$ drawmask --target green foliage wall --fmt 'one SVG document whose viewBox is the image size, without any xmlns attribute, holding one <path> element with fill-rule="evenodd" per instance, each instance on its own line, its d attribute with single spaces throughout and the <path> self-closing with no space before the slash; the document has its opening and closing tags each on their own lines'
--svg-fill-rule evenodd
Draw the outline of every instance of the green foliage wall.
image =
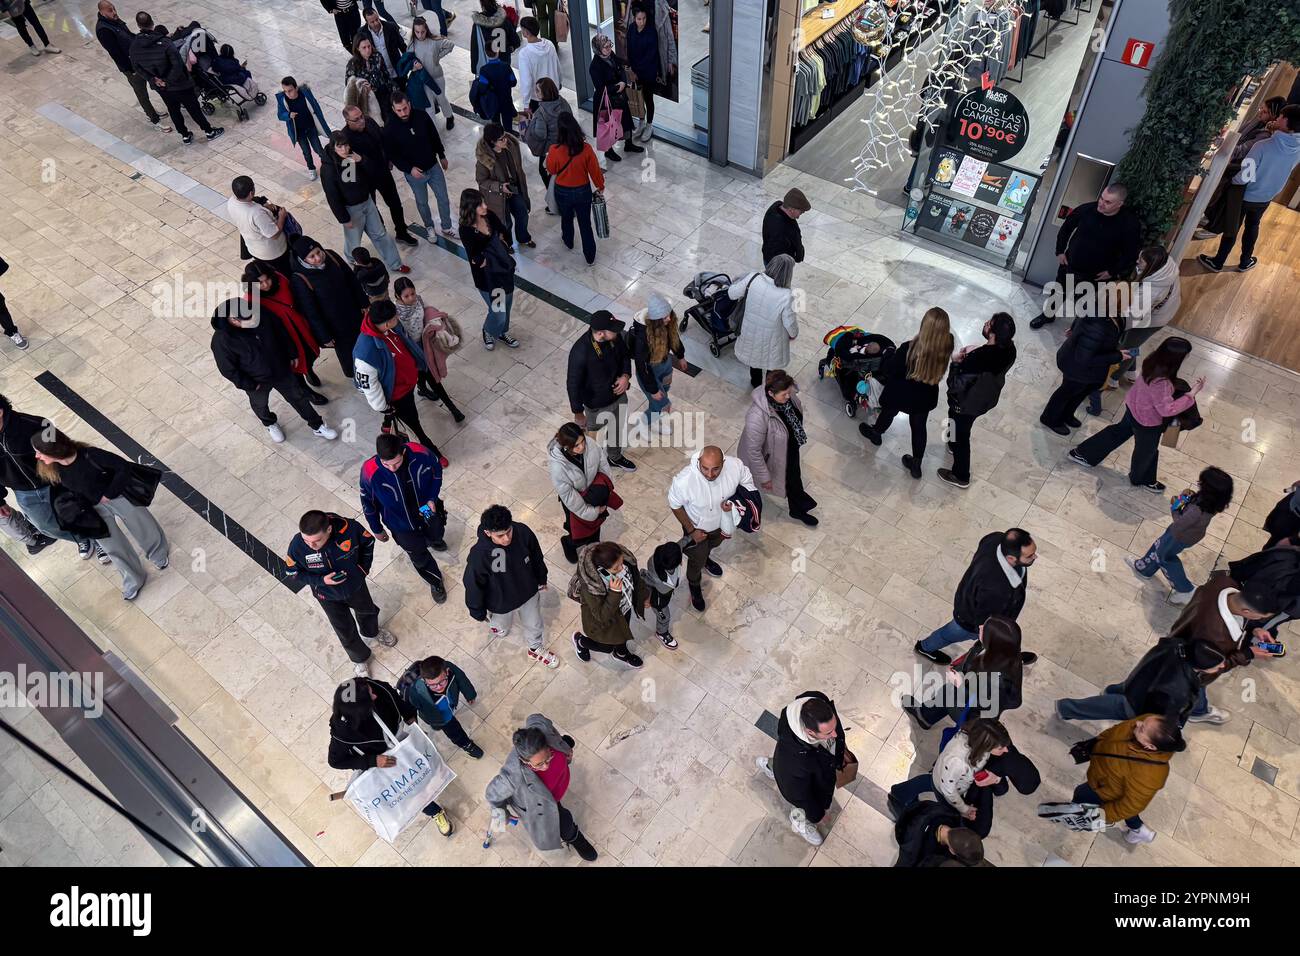
<svg viewBox="0 0 1300 956">
<path fill-rule="evenodd" d="M 1118 168 L 1116 178 L 1130 189 L 1129 204 L 1142 216 L 1147 240 L 1158 240 L 1169 230 L 1182 203 L 1183 193 L 1211 142 L 1234 112 L 1227 96 L 1243 75 L 1282 60 L 1300 63 L 1300 0 L 1169 0 L 1171 31 L 1146 83 L 1146 112 L 1134 132 L 1130 148 Z M 1130 2 L 1153 3 L 1164 0 L 1126 0 Z"/>
</svg>

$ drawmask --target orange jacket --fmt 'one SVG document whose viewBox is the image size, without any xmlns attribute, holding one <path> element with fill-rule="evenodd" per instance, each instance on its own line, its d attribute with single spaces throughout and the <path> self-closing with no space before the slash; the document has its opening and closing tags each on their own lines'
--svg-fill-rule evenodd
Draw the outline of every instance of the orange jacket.
<svg viewBox="0 0 1300 956">
<path fill-rule="evenodd" d="M 571 187 L 579 187 L 585 185 L 590 181 L 596 190 L 603 191 L 605 187 L 604 176 L 594 152 L 589 144 L 584 144 L 583 151 L 570 163 L 570 151 L 564 146 L 557 144 L 550 147 L 546 157 L 546 168 L 551 175 L 556 176 L 556 186 Z M 558 173 L 563 168 L 563 174 Z"/>
</svg>

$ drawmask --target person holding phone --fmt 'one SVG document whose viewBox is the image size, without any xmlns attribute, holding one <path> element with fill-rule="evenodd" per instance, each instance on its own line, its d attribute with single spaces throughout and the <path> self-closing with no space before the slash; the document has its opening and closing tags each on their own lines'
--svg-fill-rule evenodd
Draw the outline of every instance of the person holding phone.
<svg viewBox="0 0 1300 956">
<path fill-rule="evenodd" d="M 329 766 L 335 769 L 361 772 L 374 767 L 390 768 L 396 765 L 395 758 L 386 754 L 388 747 L 380 723 L 395 737 L 402 723 L 414 724 L 417 716 L 416 708 L 401 697 L 393 686 L 385 682 L 358 676 L 342 683 L 336 688 L 330 722 L 330 740 L 327 759 Z M 445 812 L 435 800 L 424 807 L 422 812 L 433 819 L 435 826 L 444 837 L 450 837 L 454 827 Z"/>
<path fill-rule="evenodd" d="M 387 542 L 391 533 L 396 544 L 406 552 L 421 579 L 430 587 L 432 597 L 436 604 L 445 603 L 447 596 L 443 576 L 430 550 L 446 552 L 447 545 L 443 537 L 446 523 L 446 509 L 440 497 L 443 471 L 438 456 L 424 446 L 391 433 L 379 435 L 376 441 L 376 454 L 363 464 L 360 477 L 360 495 L 363 512 L 376 540 Z"/>
<path fill-rule="evenodd" d="M 290 542 L 286 559 L 287 574 L 303 576 L 321 606 L 345 651 L 353 662 L 358 677 L 368 677 L 371 652 L 365 641 L 374 641 L 386 647 L 395 646 L 396 638 L 379 624 L 380 610 L 372 598 L 366 581 L 373 561 L 374 537 L 359 522 L 317 509 L 303 513 L 299 523 L 299 531 Z"/>
</svg>

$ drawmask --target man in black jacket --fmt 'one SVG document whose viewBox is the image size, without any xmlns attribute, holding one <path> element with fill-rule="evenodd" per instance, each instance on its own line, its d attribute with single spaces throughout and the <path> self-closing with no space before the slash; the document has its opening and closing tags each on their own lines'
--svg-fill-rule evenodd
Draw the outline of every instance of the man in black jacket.
<svg viewBox="0 0 1300 956">
<path fill-rule="evenodd" d="M 624 456 L 622 443 L 626 421 L 627 392 L 631 377 L 631 355 L 623 335 L 624 323 L 604 309 L 592 314 L 590 330 L 582 335 L 570 350 L 567 369 L 567 391 L 575 422 L 593 433 L 606 426 L 605 444 L 610 465 L 629 471 L 636 471 L 636 465 Z"/>
<path fill-rule="evenodd" d="M 898 819 L 895 826 L 895 836 L 899 846 L 899 855 L 894 867 L 929 867 L 948 865 L 951 861 L 964 866 L 978 866 L 984 863 L 983 841 L 978 834 L 964 826 L 964 820 L 960 813 L 945 801 L 919 801 L 907 809 Z"/>
<path fill-rule="evenodd" d="M 253 412 L 267 429 L 273 442 L 281 443 L 286 439 L 275 414 L 268 409 L 271 390 L 278 392 L 294 409 L 318 437 L 332 440 L 338 437 L 338 432 L 326 424 L 315 410 L 299 378 L 292 373 L 287 343 L 281 339 L 283 325 L 272 315 L 265 322 L 255 296 L 252 303 L 239 299 L 228 299 L 216 308 L 211 320 L 213 331 L 211 347 L 218 370 L 228 380 L 247 395 Z"/>
<path fill-rule="evenodd" d="M 95 32 L 97 40 L 110 56 L 115 64 L 132 88 L 141 107 L 150 121 L 159 132 L 172 132 L 172 126 L 163 123 L 160 115 L 154 108 L 149 98 L 147 80 L 133 68 L 130 57 L 130 48 L 136 36 L 125 22 L 121 20 L 111 0 L 99 0 Z"/>
<path fill-rule="evenodd" d="M 365 641 L 372 640 L 389 647 L 396 645 L 396 638 L 378 623 L 380 611 L 369 592 L 367 581 L 373 561 L 374 537 L 359 521 L 312 509 L 301 516 L 298 533 L 291 539 L 286 560 L 289 573 L 302 576 L 320 604 L 344 649 L 354 664 L 357 676 L 368 677 L 371 652 Z"/>
<path fill-rule="evenodd" d="M 315 239 L 304 235 L 293 240 L 291 247 L 293 255 L 291 285 L 295 307 L 307 317 L 313 335 L 322 348 L 333 348 L 345 377 L 351 379 L 354 373 L 353 350 L 369 300 L 354 272 L 337 252 L 324 249 Z"/>
<path fill-rule="evenodd" d="M 412 247 L 417 245 L 417 241 L 411 234 L 405 219 L 402 204 L 391 170 L 391 162 L 385 150 L 381 126 L 356 106 L 348 106 L 342 111 L 346 124 L 346 128 L 352 149 L 368 163 L 372 181 L 372 193 L 378 191 L 390 212 L 397 242 Z"/>
<path fill-rule="evenodd" d="M 1001 615 L 1015 621 L 1024 605 L 1029 569 L 1036 557 L 1036 545 L 1027 531 L 1015 527 L 1004 532 L 992 532 L 980 540 L 973 559 L 960 581 L 954 596 L 953 620 L 914 645 L 914 652 L 937 664 L 951 664 L 951 658 L 940 649 L 953 643 L 977 640 L 980 626 L 992 615 Z M 1037 654 L 1022 652 L 1022 663 L 1031 665 L 1037 658 Z"/>
<path fill-rule="evenodd" d="M 802 190 L 791 188 L 782 200 L 772 204 L 765 214 L 762 225 L 762 256 L 765 267 L 776 255 L 789 254 L 797 263 L 804 260 L 805 252 L 797 219 L 812 207 Z"/>
<path fill-rule="evenodd" d="M 193 135 L 186 125 L 180 110 L 184 107 L 210 141 L 224 133 L 224 128 L 211 126 L 202 111 L 189 70 L 163 27 L 155 27 L 151 15 L 142 11 L 135 16 L 140 32 L 131 42 L 129 49 L 129 61 L 135 72 L 146 78 L 159 93 L 165 104 L 174 125 L 186 144 L 193 142 Z"/>
<path fill-rule="evenodd" d="M 777 742 L 772 758 L 757 758 L 756 765 L 771 779 L 775 780 L 782 797 L 793 805 L 789 818 L 793 831 L 815 847 L 824 841 L 816 825 L 825 815 L 832 803 L 838 771 L 855 761 L 846 746 L 845 732 L 832 701 L 820 690 L 801 693 L 778 717 Z"/>
<path fill-rule="evenodd" d="M 441 139 L 432 120 L 426 111 L 413 109 L 409 99 L 403 92 L 395 91 L 390 99 L 394 117 L 383 129 L 383 139 L 386 152 L 394 166 L 402 171 L 412 192 L 425 229 L 451 239 L 457 238 L 452 226 L 450 202 L 444 172 L 449 165 Z M 431 186 L 438 204 L 440 225 L 435 227 L 428 200 L 428 191 Z"/>
<path fill-rule="evenodd" d="M 1085 720 L 1122 721 L 1144 714 L 1159 714 L 1177 718 L 1180 727 L 1186 723 L 1207 680 L 1225 669 L 1226 660 L 1211 644 L 1164 636 L 1142 658 L 1122 683 L 1107 685 L 1102 694 L 1082 699 L 1058 699 L 1054 710 L 1061 720 Z M 1210 722 L 1221 724 L 1227 721 L 1227 713 L 1216 709 L 1219 719 Z"/>
<path fill-rule="evenodd" d="M 500 505 L 493 505 L 482 513 L 475 541 L 467 557 L 463 580 L 466 608 L 475 621 L 488 621 L 493 638 L 507 636 L 516 614 L 524 627 L 529 658 L 552 668 L 558 666 L 558 658 L 552 651 L 543 649 L 544 626 L 542 620 L 540 594 L 547 587 L 547 569 L 544 556 L 535 534 L 528 526 L 514 521 L 509 509 Z"/>
<path fill-rule="evenodd" d="M 390 19 L 383 19 L 375 9 L 368 9 L 364 15 L 365 24 L 359 32 L 369 38 L 386 66 L 390 77 L 397 77 L 397 64 L 408 47 L 397 24 Z"/>
<path fill-rule="evenodd" d="M 1073 302 L 1088 286 L 1099 281 L 1122 279 L 1134 270 L 1141 242 L 1141 225 L 1137 215 L 1125 206 L 1127 188 L 1117 182 L 1104 188 L 1097 201 L 1083 204 L 1072 210 L 1059 230 L 1055 246 L 1059 265 L 1055 290 L 1050 290 L 1043 311 L 1029 322 L 1034 330 L 1053 322 L 1062 312 L 1062 305 L 1069 305 L 1069 310 L 1064 313 L 1073 317 Z"/>
<path fill-rule="evenodd" d="M 88 540 L 79 540 L 76 536 L 62 530 L 57 523 L 51 502 L 51 486 L 38 472 L 31 438 L 50 428 L 50 422 L 42 417 L 16 412 L 7 398 L 0 394 L 0 491 L 8 489 L 13 491 L 18 506 L 33 526 L 47 538 L 57 538 L 78 543 L 80 555 L 84 560 L 94 553 L 93 543 Z"/>
<path fill-rule="evenodd" d="M 1008 372 L 1017 357 L 1013 341 L 1015 330 L 1014 318 L 1006 312 L 997 312 L 985 324 L 982 331 L 986 343 L 974 349 L 963 348 L 954 359 L 949 372 L 947 393 L 950 418 L 954 427 L 954 438 L 947 446 L 953 458 L 953 469 L 938 468 L 937 474 L 940 479 L 959 488 L 968 488 L 970 481 L 970 438 L 975 420 L 997 406 Z"/>
</svg>

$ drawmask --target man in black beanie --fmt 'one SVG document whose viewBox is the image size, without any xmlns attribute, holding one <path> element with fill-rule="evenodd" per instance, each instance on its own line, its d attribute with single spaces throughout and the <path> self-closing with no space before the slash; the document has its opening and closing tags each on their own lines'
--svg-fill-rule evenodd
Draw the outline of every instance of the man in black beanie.
<svg viewBox="0 0 1300 956">
<path fill-rule="evenodd" d="M 673 595 L 681 580 L 680 570 L 682 561 L 682 549 L 676 542 L 668 542 L 658 546 L 641 572 L 643 578 L 649 590 L 650 606 L 654 609 L 656 634 L 666 648 L 676 650 L 679 645 L 671 633 L 670 628 L 672 618 L 671 603 Z"/>
</svg>

